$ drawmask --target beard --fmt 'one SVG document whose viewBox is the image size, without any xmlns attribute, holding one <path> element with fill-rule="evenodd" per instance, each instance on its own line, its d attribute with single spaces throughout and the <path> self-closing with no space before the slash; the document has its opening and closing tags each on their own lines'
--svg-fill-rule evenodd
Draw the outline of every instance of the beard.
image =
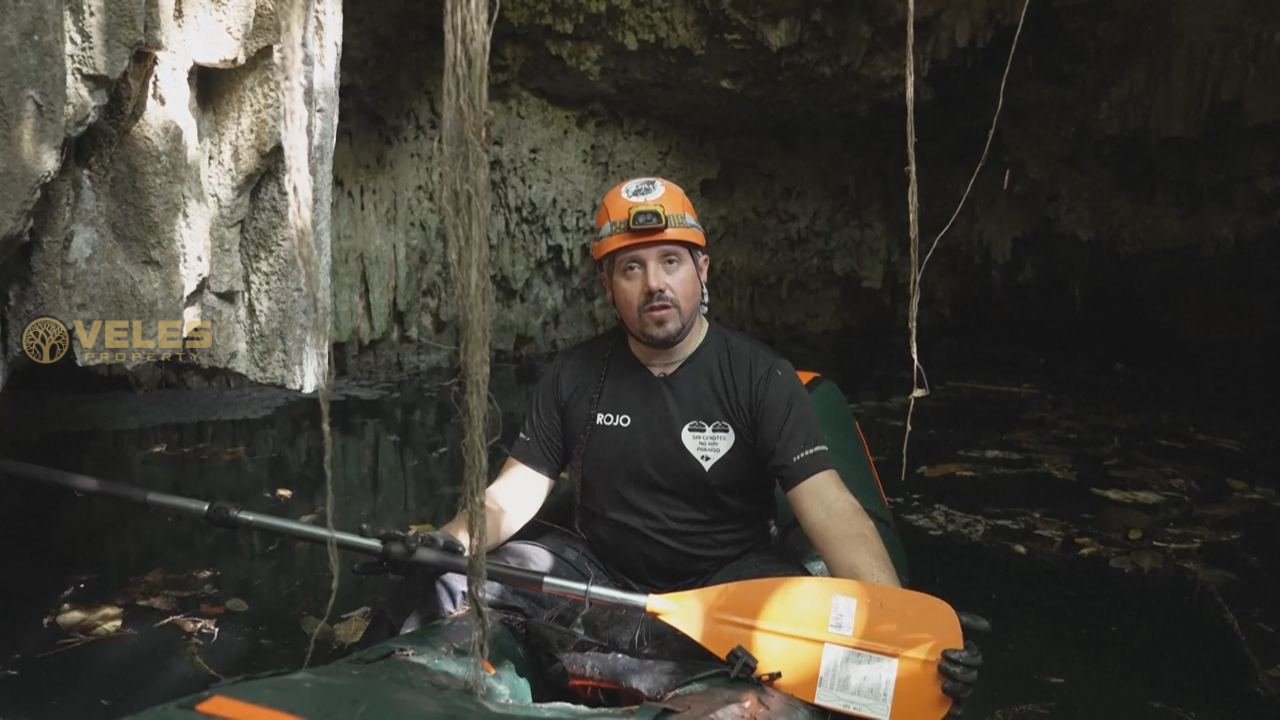
<svg viewBox="0 0 1280 720">
<path fill-rule="evenodd" d="M 696 314 L 690 314 L 687 318 L 677 298 L 663 293 L 657 293 L 641 304 L 637 310 L 634 327 L 624 320 L 622 323 L 629 334 L 638 341 L 654 349 L 665 350 L 677 345 L 687 337 L 695 326 Z M 647 312 L 656 305 L 666 305 L 670 307 L 670 312 L 660 316 L 652 316 Z"/>
</svg>

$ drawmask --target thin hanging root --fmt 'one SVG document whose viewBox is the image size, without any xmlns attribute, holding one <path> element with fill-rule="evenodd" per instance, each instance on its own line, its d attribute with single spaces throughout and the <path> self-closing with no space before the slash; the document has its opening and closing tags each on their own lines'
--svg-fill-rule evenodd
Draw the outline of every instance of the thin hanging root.
<svg viewBox="0 0 1280 720">
<path fill-rule="evenodd" d="M 490 307 L 488 220 L 490 185 L 486 124 L 487 115 L 489 51 L 497 10 L 491 15 L 488 0 L 447 0 L 445 8 L 445 53 L 441 136 L 441 199 L 451 272 L 458 300 L 460 365 L 463 384 L 463 502 L 470 538 L 470 553 L 468 561 L 468 591 L 475 620 L 472 641 L 473 670 L 470 687 L 479 695 L 487 674 L 488 616 L 483 593 L 487 536 L 483 494 L 487 483 L 487 432 L 490 338 Z"/>
<path fill-rule="evenodd" d="M 1025 0 L 1019 18 L 999 88 L 997 103 L 981 155 L 958 204 L 948 221 L 935 237 L 922 262 L 919 255 L 919 240 L 918 175 L 915 151 L 914 44 L 915 1 L 907 0 L 907 34 L 905 60 L 905 85 L 907 152 L 908 160 L 908 216 L 911 270 L 909 290 L 910 295 L 908 313 L 909 347 L 912 364 L 912 388 L 909 398 L 902 448 L 900 481 L 904 486 L 907 470 L 908 448 L 916 400 L 930 394 L 927 376 L 919 358 L 918 337 L 918 311 L 924 270 L 942 238 L 951 228 L 965 204 L 986 161 L 1003 107 L 1006 85 L 1031 0 Z"/>
<path fill-rule="evenodd" d="M 303 353 L 304 385 L 315 380 L 320 411 L 323 452 L 322 462 L 325 486 L 325 526 L 333 533 L 335 501 L 332 472 L 332 440 L 330 426 L 330 387 L 333 379 L 329 335 L 329 319 L 321 281 L 322 264 L 316 245 L 313 215 L 313 191 L 309 160 L 308 109 L 306 102 L 308 80 L 304 72 L 305 34 L 311 9 L 311 0 L 291 0 L 279 7 L 281 68 L 280 84 L 282 113 L 281 141 L 283 145 L 289 206 L 288 213 L 296 244 L 296 253 L 303 279 L 305 296 L 310 300 L 308 334 Z M 339 558 L 332 534 L 326 546 L 331 579 L 330 592 L 322 622 L 316 628 L 325 626 L 333 611 L 339 586 Z M 309 666 L 318 639 L 314 631 L 310 638 L 303 667 Z"/>
</svg>

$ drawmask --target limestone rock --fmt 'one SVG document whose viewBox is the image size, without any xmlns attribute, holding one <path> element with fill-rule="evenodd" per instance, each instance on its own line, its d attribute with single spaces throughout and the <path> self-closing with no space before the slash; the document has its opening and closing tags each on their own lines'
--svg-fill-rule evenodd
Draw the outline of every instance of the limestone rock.
<svg viewBox="0 0 1280 720">
<path fill-rule="evenodd" d="M 0 57 L 6 61 L 5 71 L 0 74 L 0 264 L 4 261 L 24 239 L 31 222 L 31 210 L 41 187 L 57 171 L 64 132 L 63 114 L 67 95 L 62 12 L 56 3 L 26 3 L 7 0 L 0 5 L 0 12 L 6 19 L 0 30 Z"/>
<path fill-rule="evenodd" d="M 3 181 L 27 189 L 0 200 L 0 261 L 29 236 L 30 264 L 3 312 L 11 326 L 20 327 L 31 317 L 48 314 L 64 320 L 124 319 L 153 328 L 158 321 L 207 321 L 213 326 L 213 344 L 183 361 L 236 372 L 252 380 L 310 391 L 320 379 L 314 356 L 327 340 L 310 337 L 302 319 L 310 312 L 283 201 L 276 61 L 278 34 L 274 0 L 111 0 L 96 2 L 65 2 L 65 16 L 42 10 L 48 3 L 28 4 L 19 14 L 21 28 L 0 30 L 4 42 L 24 42 L 23 33 L 47 37 L 48 56 L 66 58 L 55 79 L 47 63 L 31 61 L 29 70 L 2 81 L 7 98 L 16 88 L 30 100 L 0 114 L 5 144 L 0 153 L 25 158 L 13 172 L 5 165 Z M 322 258 L 328 259 L 329 195 L 342 22 L 340 0 L 313 2 L 305 59 L 311 113 L 310 144 L 316 236 Z M 76 337 L 75 360 L 83 365 L 120 362 L 120 358 Z M 43 196 L 33 225 L 27 230 L 37 194 Z M 124 365 L 155 362 L 129 353 Z M 18 353 L 12 332 L 5 352 L 11 357 Z M 328 298 L 327 263 L 321 295 Z M 74 152 L 59 152 L 65 141 Z"/>
</svg>

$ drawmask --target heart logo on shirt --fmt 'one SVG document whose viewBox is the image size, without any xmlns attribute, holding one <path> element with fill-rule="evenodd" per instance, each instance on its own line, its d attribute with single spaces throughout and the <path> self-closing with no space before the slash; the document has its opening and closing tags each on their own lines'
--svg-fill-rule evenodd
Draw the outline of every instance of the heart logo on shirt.
<svg viewBox="0 0 1280 720">
<path fill-rule="evenodd" d="M 681 436 L 686 448 L 706 471 L 731 449 L 735 440 L 734 430 L 728 423 L 719 421 L 710 424 L 699 421 L 692 421 L 682 428 Z"/>
</svg>

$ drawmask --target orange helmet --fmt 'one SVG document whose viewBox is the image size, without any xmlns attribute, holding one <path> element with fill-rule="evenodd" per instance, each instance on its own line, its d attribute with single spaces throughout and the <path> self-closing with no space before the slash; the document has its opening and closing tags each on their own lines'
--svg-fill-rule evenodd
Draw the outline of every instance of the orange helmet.
<svg viewBox="0 0 1280 720">
<path fill-rule="evenodd" d="M 671 181 L 656 177 L 641 177 L 622 182 L 610 189 L 603 197 L 595 221 L 597 234 L 592 246 L 592 257 L 597 261 L 622 248 L 640 244 L 659 242 L 682 242 L 702 248 L 706 247 L 705 234 L 692 204 L 683 189 Z"/>
</svg>

